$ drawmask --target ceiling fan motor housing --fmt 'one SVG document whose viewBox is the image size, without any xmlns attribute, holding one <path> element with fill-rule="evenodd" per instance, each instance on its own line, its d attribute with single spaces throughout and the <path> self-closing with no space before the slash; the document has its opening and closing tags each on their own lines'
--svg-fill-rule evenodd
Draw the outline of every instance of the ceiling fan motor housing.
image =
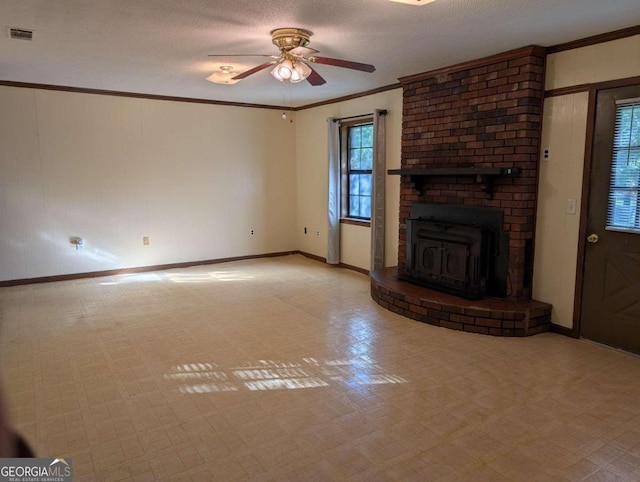
<svg viewBox="0 0 640 482">
<path fill-rule="evenodd" d="M 297 47 L 306 47 L 309 43 L 312 34 L 309 30 L 294 28 L 281 28 L 273 30 L 271 33 L 272 37 L 272 42 L 283 52 L 287 52 Z"/>
</svg>

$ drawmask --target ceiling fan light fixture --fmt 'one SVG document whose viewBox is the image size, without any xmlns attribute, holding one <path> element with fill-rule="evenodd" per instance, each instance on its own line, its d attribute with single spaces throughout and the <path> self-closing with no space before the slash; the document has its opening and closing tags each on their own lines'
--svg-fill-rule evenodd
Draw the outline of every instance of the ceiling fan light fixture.
<svg viewBox="0 0 640 482">
<path fill-rule="evenodd" d="M 232 85 L 240 81 L 232 78 L 237 74 L 233 70 L 233 66 L 220 66 L 220 71 L 216 71 L 205 79 L 211 82 L 221 84 L 228 85 Z"/>
<path fill-rule="evenodd" d="M 307 64 L 301 61 L 286 59 L 277 64 L 270 72 L 273 77 L 282 82 L 286 80 L 290 81 L 292 83 L 297 83 L 303 81 L 311 74 L 312 70 Z"/>
</svg>

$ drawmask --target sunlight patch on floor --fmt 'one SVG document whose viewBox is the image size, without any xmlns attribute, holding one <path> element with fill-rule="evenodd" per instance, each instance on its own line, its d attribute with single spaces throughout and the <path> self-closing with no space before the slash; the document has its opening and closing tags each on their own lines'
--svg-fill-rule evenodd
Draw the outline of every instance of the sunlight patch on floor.
<svg viewBox="0 0 640 482">
<path fill-rule="evenodd" d="M 223 282 L 242 281 L 253 280 L 255 276 L 240 272 L 234 271 L 192 272 L 174 272 L 170 271 L 134 273 L 121 274 L 100 283 L 103 286 L 108 286 L 131 283 L 139 283 L 169 281 L 173 283 L 200 283 Z"/>
<path fill-rule="evenodd" d="M 368 385 L 397 384 L 409 383 L 404 377 L 390 373 L 377 363 L 368 357 L 330 360 L 320 361 L 313 357 L 306 357 L 299 361 L 286 361 L 260 360 L 235 367 L 221 367 L 216 363 L 211 362 L 201 363 L 188 363 L 175 366 L 165 375 L 165 379 L 179 382 L 179 392 L 192 394 L 205 393 L 214 393 L 244 390 L 254 391 L 277 390 L 287 390 L 328 387 L 335 384 L 356 388 Z M 208 383 L 194 383 L 205 379 Z"/>
</svg>

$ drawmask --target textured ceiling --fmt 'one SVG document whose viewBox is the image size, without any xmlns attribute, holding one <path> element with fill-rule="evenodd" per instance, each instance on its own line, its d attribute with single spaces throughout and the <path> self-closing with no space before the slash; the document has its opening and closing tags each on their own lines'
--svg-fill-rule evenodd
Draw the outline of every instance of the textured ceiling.
<svg viewBox="0 0 640 482">
<path fill-rule="evenodd" d="M 636 0 L 440 0 L 418 7 L 381 0 L 1 0 L 0 5 L 1 26 L 6 30 L 0 33 L 0 80 L 24 82 L 247 103 L 299 106 L 360 92 L 396 83 L 398 78 L 533 44 L 548 46 L 640 24 L 640 5 Z M 320 55 L 374 64 L 378 70 L 372 74 L 316 64 L 316 69 L 328 82 L 315 88 L 305 82 L 293 85 L 279 83 L 265 70 L 233 85 L 212 84 L 204 79 L 222 65 L 232 65 L 240 72 L 263 62 L 262 58 L 208 58 L 207 54 L 278 53 L 270 38 L 270 30 L 283 27 L 299 27 L 313 31 L 310 46 L 320 51 Z M 33 42 L 9 39 L 6 27 L 33 29 L 35 33 Z"/>
</svg>

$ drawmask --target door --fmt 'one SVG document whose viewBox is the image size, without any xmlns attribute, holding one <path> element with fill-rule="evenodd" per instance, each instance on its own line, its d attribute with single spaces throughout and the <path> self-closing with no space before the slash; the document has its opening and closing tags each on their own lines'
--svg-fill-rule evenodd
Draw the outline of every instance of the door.
<svg viewBox="0 0 640 482">
<path fill-rule="evenodd" d="M 587 220 L 587 238 L 585 254 L 580 333 L 585 338 L 636 353 L 640 353 L 640 107 L 640 85 L 599 91 L 597 96 Z"/>
</svg>

